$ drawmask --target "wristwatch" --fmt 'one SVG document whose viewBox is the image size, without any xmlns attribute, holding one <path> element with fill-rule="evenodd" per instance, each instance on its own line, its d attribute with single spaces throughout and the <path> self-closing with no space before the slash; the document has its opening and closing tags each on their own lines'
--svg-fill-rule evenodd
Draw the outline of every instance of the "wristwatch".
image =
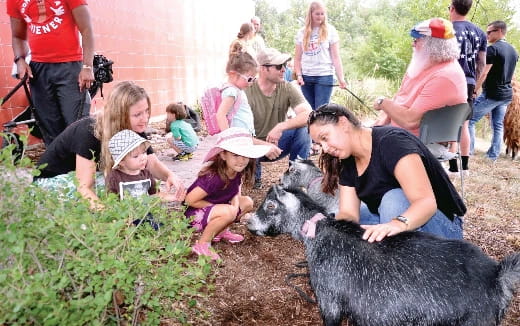
<svg viewBox="0 0 520 326">
<path fill-rule="evenodd" d="M 383 102 L 385 98 L 386 97 L 380 97 L 376 99 L 376 102 L 378 106 L 379 109 L 380 107 Z"/>
<path fill-rule="evenodd" d="M 406 224 L 407 228 L 409 226 L 409 222 L 408 218 L 405 217 L 401 215 L 395 217 L 392 219 L 397 220 L 405 224 Z"/>
</svg>

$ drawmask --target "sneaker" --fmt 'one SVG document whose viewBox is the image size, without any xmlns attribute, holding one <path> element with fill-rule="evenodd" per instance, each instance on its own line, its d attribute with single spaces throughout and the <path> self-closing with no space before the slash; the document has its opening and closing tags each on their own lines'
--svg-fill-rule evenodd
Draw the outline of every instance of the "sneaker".
<svg viewBox="0 0 520 326">
<path fill-rule="evenodd" d="M 427 147 L 434 156 L 439 160 L 443 161 L 447 161 L 453 159 L 457 157 L 456 153 L 449 152 L 447 147 L 439 143 L 432 143 L 427 145 Z"/>
<path fill-rule="evenodd" d="M 453 172 L 455 171 L 450 171 L 449 168 L 450 167 L 444 166 L 444 169 L 449 178 L 454 178 L 458 176 L 459 176 L 459 171 Z"/>
<path fill-rule="evenodd" d="M 193 153 L 189 153 L 181 152 L 176 156 L 172 159 L 175 160 L 186 161 L 192 158 L 193 157 Z"/>
<path fill-rule="evenodd" d="M 455 171 L 457 172 L 450 171 L 448 167 L 444 167 L 446 174 L 448 174 L 449 177 L 452 178 L 460 177 L 460 171 Z M 462 173 L 464 178 L 469 177 L 470 173 L 469 170 L 462 170 Z"/>
<path fill-rule="evenodd" d="M 201 255 L 209 257 L 212 260 L 218 260 L 222 258 L 217 254 L 217 253 L 212 250 L 210 243 L 196 243 L 192 248 L 192 252 L 200 256 Z"/>
<path fill-rule="evenodd" d="M 255 180 L 253 187 L 253 189 L 261 189 L 262 185 L 262 184 L 261 180 Z"/>
<path fill-rule="evenodd" d="M 225 230 L 216 236 L 215 236 L 213 240 L 214 242 L 218 242 L 222 240 L 222 239 L 226 240 L 231 243 L 238 243 L 244 240 L 244 238 L 242 235 L 233 233 L 228 229 Z"/>
</svg>

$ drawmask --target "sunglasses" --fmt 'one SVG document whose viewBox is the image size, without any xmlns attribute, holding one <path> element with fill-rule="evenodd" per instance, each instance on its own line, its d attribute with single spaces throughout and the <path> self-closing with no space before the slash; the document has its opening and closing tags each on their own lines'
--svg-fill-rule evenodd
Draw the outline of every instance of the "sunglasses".
<svg viewBox="0 0 520 326">
<path fill-rule="evenodd" d="M 486 32 L 487 34 L 488 35 L 489 35 L 494 32 L 498 31 L 498 29 L 493 29 L 495 30 L 491 30 Z"/>
<path fill-rule="evenodd" d="M 319 117 L 326 116 L 330 116 L 335 117 L 341 112 L 337 112 L 339 111 L 333 107 L 328 106 L 328 104 L 323 104 L 323 105 L 319 107 L 315 110 L 310 113 L 309 115 L 307 124 L 310 125 Z"/>
<path fill-rule="evenodd" d="M 256 79 L 256 76 L 248 76 L 238 73 L 238 75 L 249 83 L 253 83 Z"/>
<path fill-rule="evenodd" d="M 285 62 L 284 64 L 272 65 L 264 65 L 262 66 L 269 67 L 274 67 L 278 70 L 282 70 L 280 69 L 285 68 L 287 67 Z"/>
</svg>

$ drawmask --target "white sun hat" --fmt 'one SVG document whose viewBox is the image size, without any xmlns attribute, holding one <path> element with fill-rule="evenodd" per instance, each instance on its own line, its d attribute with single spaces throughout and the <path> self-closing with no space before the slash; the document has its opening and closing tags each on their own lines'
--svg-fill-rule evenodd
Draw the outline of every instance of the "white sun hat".
<svg viewBox="0 0 520 326">
<path fill-rule="evenodd" d="M 111 154 L 114 161 L 113 170 L 123 160 L 126 155 L 134 149 L 141 144 L 145 142 L 149 144 L 148 140 L 142 137 L 133 131 L 125 129 L 113 135 L 109 142 L 109 150 Z"/>
<path fill-rule="evenodd" d="M 204 159 L 204 162 L 213 161 L 216 155 L 225 150 L 244 157 L 253 158 L 258 158 L 263 156 L 269 152 L 271 146 L 265 145 L 257 145 L 253 144 L 253 139 L 251 134 L 246 129 L 235 127 L 231 127 L 219 133 L 216 143 L 212 149 L 207 154 Z"/>
</svg>

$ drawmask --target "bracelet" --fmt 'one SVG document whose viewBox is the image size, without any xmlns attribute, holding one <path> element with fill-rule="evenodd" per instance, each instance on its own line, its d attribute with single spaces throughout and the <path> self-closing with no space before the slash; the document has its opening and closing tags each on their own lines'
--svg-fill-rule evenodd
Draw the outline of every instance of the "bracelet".
<svg viewBox="0 0 520 326">
<path fill-rule="evenodd" d="M 15 65 L 16 64 L 18 60 L 23 59 L 25 59 L 25 56 L 21 55 L 17 55 L 19 56 L 15 56 L 14 61 Z"/>
<path fill-rule="evenodd" d="M 394 217 L 393 220 L 397 220 L 405 224 L 407 229 L 408 229 L 409 225 L 409 221 L 408 218 L 405 217 L 401 215 Z"/>
<path fill-rule="evenodd" d="M 82 69 L 92 69 L 92 66 L 91 66 L 84 64 L 83 63 Z"/>
</svg>

